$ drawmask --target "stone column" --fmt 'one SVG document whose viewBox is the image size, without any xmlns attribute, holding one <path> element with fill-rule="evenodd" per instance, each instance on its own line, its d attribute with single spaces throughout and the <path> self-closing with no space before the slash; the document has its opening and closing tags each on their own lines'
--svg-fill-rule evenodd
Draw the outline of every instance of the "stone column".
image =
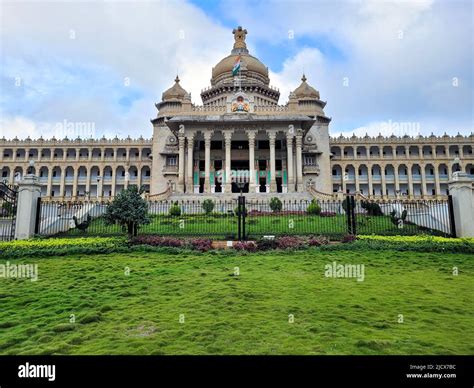
<svg viewBox="0 0 474 388">
<path fill-rule="evenodd" d="M 100 202 L 103 198 L 103 188 L 104 174 L 105 170 L 103 168 L 102 171 L 99 167 L 97 174 L 102 178 L 98 180 L 96 188 L 97 192 L 97 197 Z"/>
<path fill-rule="evenodd" d="M 410 199 L 414 198 L 414 190 L 412 172 L 412 166 L 410 163 L 407 167 L 408 179 L 408 185 L 409 197 Z"/>
<path fill-rule="evenodd" d="M 288 188 L 288 192 L 294 192 L 295 190 L 295 185 L 293 169 L 294 168 L 293 155 L 293 142 L 294 134 L 289 132 L 286 134 L 287 144 L 287 176 L 288 182 L 287 184 Z"/>
<path fill-rule="evenodd" d="M 185 161 L 185 138 L 184 134 L 178 136 L 179 148 L 179 157 L 178 162 L 179 168 L 178 173 L 178 177 L 177 192 L 180 193 L 184 193 L 184 183 Z"/>
<path fill-rule="evenodd" d="M 439 165 L 435 165 L 432 167 L 434 167 L 435 183 L 436 198 L 440 197 L 441 193 L 440 185 L 439 170 Z"/>
<path fill-rule="evenodd" d="M 18 195 L 17 210 L 15 232 L 15 238 L 20 240 L 32 238 L 34 236 L 37 206 L 37 201 L 41 194 L 41 186 L 38 181 L 38 177 L 29 174 L 24 176 L 24 177 L 18 184 Z"/>
<path fill-rule="evenodd" d="M 194 134 L 189 134 L 185 137 L 187 137 L 187 166 L 186 189 L 186 194 L 190 194 L 194 192 L 193 172 L 194 162 L 193 158 L 194 138 Z"/>
<path fill-rule="evenodd" d="M 49 197 L 51 197 L 52 193 L 52 178 L 54 167 L 50 167 L 48 170 L 48 174 L 47 191 L 46 196 Z"/>
<path fill-rule="evenodd" d="M 452 195 L 456 234 L 457 237 L 474 237 L 474 222 L 471 221 L 474 219 L 474 195 L 473 186 L 474 180 L 465 173 L 458 172 L 453 175 L 453 180 L 449 182 L 448 186 L 450 195 Z"/>
<path fill-rule="evenodd" d="M 397 192 L 401 191 L 400 190 L 399 175 L 399 165 L 394 165 L 394 170 L 395 188 L 395 194 L 397 197 Z"/>
<path fill-rule="evenodd" d="M 78 174 L 79 176 L 79 167 L 78 165 L 77 169 L 73 167 L 73 184 L 72 193 L 72 197 L 74 200 L 77 196 Z"/>
<path fill-rule="evenodd" d="M 358 163 L 354 166 L 355 182 L 355 189 L 356 193 L 360 193 L 359 173 L 359 169 L 360 167 Z"/>
<path fill-rule="evenodd" d="M 210 158 L 211 150 L 211 140 L 213 133 L 213 131 L 206 131 L 205 133 L 204 131 L 205 149 L 205 171 L 204 192 L 207 193 L 211 193 L 210 180 L 210 168 L 211 162 Z"/>
<path fill-rule="evenodd" d="M 369 192 L 368 194 L 369 196 L 373 196 L 373 188 L 372 171 L 373 167 L 370 163 L 367 167 L 368 177 L 368 182 Z"/>
<path fill-rule="evenodd" d="M 341 167 L 342 172 L 341 170 L 342 175 L 341 177 L 342 181 L 341 182 L 342 192 L 345 193 L 347 192 L 347 186 L 348 172 L 346 172 L 347 166 L 343 164 Z"/>
<path fill-rule="evenodd" d="M 255 139 L 257 132 L 256 130 L 246 130 L 249 144 L 249 193 L 255 193 L 257 185 L 256 178 L 255 173 L 256 175 L 255 168 Z"/>
<path fill-rule="evenodd" d="M 422 197 L 425 198 L 427 194 L 426 181 L 425 165 L 420 165 L 421 175 L 421 185 Z"/>
<path fill-rule="evenodd" d="M 66 171 L 66 167 L 62 167 L 64 168 L 61 168 L 60 187 L 60 189 L 59 196 L 62 198 L 60 199 L 64 199 L 65 189 L 65 183 Z"/>
<path fill-rule="evenodd" d="M 380 167 L 381 177 L 381 181 L 382 197 L 385 197 L 387 194 L 386 182 L 385 171 L 386 166 L 383 163 Z"/>
<path fill-rule="evenodd" d="M 273 192 L 272 193 L 277 191 L 276 182 L 276 170 L 275 151 L 276 131 L 267 131 L 267 134 L 269 138 L 270 152 L 270 192 Z"/>
<path fill-rule="evenodd" d="M 86 170 L 86 175 L 87 173 L 86 179 L 86 183 L 85 190 L 88 194 L 88 198 L 90 199 L 90 190 L 91 178 L 92 167 L 88 167 Z"/>
<path fill-rule="evenodd" d="M 233 131 L 227 130 L 228 131 L 223 131 L 223 133 L 225 141 L 225 159 L 226 157 L 225 166 L 225 181 L 224 192 L 227 193 L 231 193 L 232 189 L 231 180 L 231 143 L 232 135 Z"/>
<path fill-rule="evenodd" d="M 298 133 L 297 135 L 296 133 L 296 159 L 297 181 L 297 191 L 299 192 L 303 192 L 303 184 L 302 163 L 302 137 L 303 137 L 302 133 Z"/>
<path fill-rule="evenodd" d="M 115 197 L 116 189 L 116 167 L 112 167 L 111 191 L 111 196 L 114 197 Z M 116 156 L 116 152 L 114 155 Z"/>
</svg>

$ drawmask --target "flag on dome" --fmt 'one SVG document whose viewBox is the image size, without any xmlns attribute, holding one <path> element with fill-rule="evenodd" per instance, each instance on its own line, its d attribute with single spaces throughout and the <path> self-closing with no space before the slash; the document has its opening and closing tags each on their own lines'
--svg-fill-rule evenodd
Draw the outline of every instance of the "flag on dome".
<svg viewBox="0 0 474 388">
<path fill-rule="evenodd" d="M 232 75 L 234 76 L 239 72 L 241 64 L 241 57 L 240 55 L 237 57 L 232 70 Z"/>
</svg>

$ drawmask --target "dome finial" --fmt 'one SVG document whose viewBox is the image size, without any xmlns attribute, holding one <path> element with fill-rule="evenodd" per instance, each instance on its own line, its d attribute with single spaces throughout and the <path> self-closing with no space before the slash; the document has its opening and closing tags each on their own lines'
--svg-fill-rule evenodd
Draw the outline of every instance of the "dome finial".
<svg viewBox="0 0 474 388">
<path fill-rule="evenodd" d="M 302 79 L 301 77 L 302 82 L 306 82 L 307 80 L 307 79 L 304 73 L 303 72 Z"/>
<path fill-rule="evenodd" d="M 239 26 L 235 29 L 233 29 L 234 39 L 235 40 L 234 44 L 234 48 L 246 48 L 246 44 L 245 41 L 247 33 L 247 30 L 242 28 L 243 27 Z"/>
<path fill-rule="evenodd" d="M 242 28 L 241 26 L 236 27 L 238 28 L 233 29 L 232 33 L 234 34 L 234 43 L 233 47 L 232 54 L 248 54 L 248 50 L 245 41 L 247 33 L 247 30 Z"/>
<path fill-rule="evenodd" d="M 175 83 L 179 83 L 180 81 L 178 74 L 177 76 L 176 74 Z"/>
</svg>

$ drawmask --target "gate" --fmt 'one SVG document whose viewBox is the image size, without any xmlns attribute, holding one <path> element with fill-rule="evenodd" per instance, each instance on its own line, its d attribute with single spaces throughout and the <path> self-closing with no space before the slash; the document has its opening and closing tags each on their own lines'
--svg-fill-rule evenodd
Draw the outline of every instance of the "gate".
<svg viewBox="0 0 474 388">
<path fill-rule="evenodd" d="M 16 187 L 8 185 L 4 182 L 0 182 L 0 240 L 5 241 L 9 241 L 14 239 L 15 233 L 16 218 L 17 208 L 17 197 L 18 193 Z"/>
</svg>

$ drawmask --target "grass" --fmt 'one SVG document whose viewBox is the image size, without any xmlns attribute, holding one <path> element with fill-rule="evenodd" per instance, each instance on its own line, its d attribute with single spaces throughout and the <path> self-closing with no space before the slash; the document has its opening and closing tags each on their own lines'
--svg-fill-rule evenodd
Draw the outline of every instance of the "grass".
<svg viewBox="0 0 474 388">
<path fill-rule="evenodd" d="M 280 235 L 289 235 L 322 234 L 337 240 L 347 233 L 347 219 L 345 215 L 339 215 L 332 217 L 327 217 L 304 215 L 267 215 L 265 216 L 247 216 L 246 221 L 246 230 L 249 238 L 257 238 L 267 234 Z M 217 237 L 236 236 L 238 232 L 238 226 L 237 217 L 230 215 L 210 216 L 200 215 L 185 215 L 172 217 L 167 215 L 153 215 L 150 224 L 140 227 L 140 234 L 154 234 L 178 236 L 198 236 Z M 397 235 L 402 234 L 409 235 L 422 233 L 423 229 L 413 224 L 406 224 L 402 230 L 392 223 L 389 216 L 364 216 L 358 215 L 357 230 L 359 234 L 374 234 Z M 72 229 L 66 233 L 67 236 L 88 234 L 93 235 L 111 235 L 125 233 L 118 225 L 106 225 L 102 218 L 94 219 L 85 233 L 77 229 Z"/>
<path fill-rule="evenodd" d="M 473 298 L 474 254 L 423 253 L 384 251 L 327 251 L 307 250 L 296 252 L 275 252 L 241 255 L 226 252 L 202 254 L 192 253 L 167 254 L 155 252 L 134 252 L 123 254 L 89 256 L 74 255 L 61 257 L 12 259 L 9 264 L 36 263 L 39 267 L 39 280 L 0 278 L 0 354 L 335 354 L 474 354 L 474 315 Z M 359 282 L 352 278 L 324 278 L 324 266 L 333 262 L 365 265 L 365 281 Z M 459 267 L 459 276 L 452 276 L 453 266 Z M 240 275 L 234 276 L 235 267 L 239 267 Z M 289 323 L 289 314 L 294 315 L 294 323 Z M 399 314 L 403 315 L 404 323 L 398 323 Z M 184 314 L 184 323 L 179 322 L 180 314 Z M 71 313 L 76 322 L 70 323 Z"/>
</svg>

